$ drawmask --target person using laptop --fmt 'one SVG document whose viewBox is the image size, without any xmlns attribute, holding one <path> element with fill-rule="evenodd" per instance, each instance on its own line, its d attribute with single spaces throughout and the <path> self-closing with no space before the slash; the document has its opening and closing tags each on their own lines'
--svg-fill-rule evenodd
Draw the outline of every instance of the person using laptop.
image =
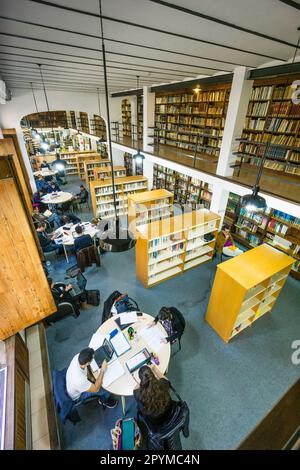
<svg viewBox="0 0 300 470">
<path fill-rule="evenodd" d="M 76 254 L 80 249 L 86 248 L 93 245 L 93 241 L 90 235 L 89 234 L 85 234 L 81 225 L 77 225 L 75 228 L 75 231 L 77 235 L 75 239 L 74 240 L 74 246 Z"/>
<path fill-rule="evenodd" d="M 74 356 L 67 370 L 66 377 L 66 385 L 67 393 L 74 402 L 80 403 L 89 398 L 98 398 L 98 403 L 105 406 L 108 408 L 114 408 L 119 402 L 111 396 L 108 392 L 101 390 L 104 374 L 107 368 L 107 361 L 103 361 L 98 375 L 94 374 L 91 367 L 91 364 L 94 358 L 94 349 L 90 348 L 86 348 Z"/>
</svg>

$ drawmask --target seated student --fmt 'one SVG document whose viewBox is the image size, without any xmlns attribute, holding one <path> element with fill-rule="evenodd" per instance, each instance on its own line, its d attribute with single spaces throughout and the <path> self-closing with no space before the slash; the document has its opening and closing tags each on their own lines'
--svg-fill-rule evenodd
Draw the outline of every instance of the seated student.
<svg viewBox="0 0 300 470">
<path fill-rule="evenodd" d="M 218 234 L 216 242 L 216 249 L 218 253 L 222 253 L 223 252 L 226 256 L 233 257 L 234 257 L 242 253 L 243 253 L 243 251 L 237 248 L 234 243 L 233 239 L 230 233 L 230 229 L 228 225 L 224 224 L 221 231 Z"/>
<path fill-rule="evenodd" d="M 91 368 L 91 363 L 94 357 L 94 350 L 91 348 L 87 348 L 82 350 L 79 354 L 75 355 L 70 364 L 67 370 L 66 377 L 66 386 L 67 392 L 71 399 L 77 403 L 81 403 L 88 398 L 97 397 L 100 404 L 104 405 L 109 408 L 113 408 L 117 405 L 118 401 L 112 397 L 109 393 L 101 390 L 102 383 L 104 374 L 107 368 L 107 362 L 104 360 L 101 367 L 100 372 L 96 378 Z"/>
<path fill-rule="evenodd" d="M 36 186 L 38 191 L 42 191 L 44 195 L 45 194 L 46 194 L 48 190 L 48 184 L 45 180 L 41 175 L 39 175 L 36 180 Z"/>
<path fill-rule="evenodd" d="M 85 187 L 82 185 L 80 185 L 80 191 L 79 193 L 75 195 L 75 202 L 79 202 L 80 205 L 88 200 L 89 194 Z"/>
<path fill-rule="evenodd" d="M 51 170 L 49 163 L 48 164 L 46 160 L 43 160 L 42 164 L 41 164 L 40 168 L 43 169 Z"/>
<path fill-rule="evenodd" d="M 42 213 L 48 209 L 48 205 L 42 202 L 42 198 L 44 195 L 43 191 L 39 190 L 33 194 L 33 202 L 36 206 L 37 204 L 39 208 Z"/>
<path fill-rule="evenodd" d="M 57 192 L 61 191 L 61 190 L 57 183 L 51 178 L 51 180 L 49 182 L 48 186 L 46 190 L 47 190 L 47 193 Z"/>
<path fill-rule="evenodd" d="M 63 213 L 60 217 L 61 220 L 63 225 L 73 223 L 73 224 L 77 224 L 81 222 L 81 219 L 74 214 L 72 213 Z"/>
<path fill-rule="evenodd" d="M 166 377 L 162 374 L 156 366 L 153 364 L 149 366 L 146 365 L 141 367 L 138 372 L 140 383 L 135 389 L 133 394 L 138 406 L 138 410 L 146 419 L 150 426 L 160 426 L 169 420 L 172 412 L 172 400 L 170 394 L 170 383 Z"/>
<path fill-rule="evenodd" d="M 46 223 L 44 222 L 40 222 L 36 231 L 42 250 L 45 253 L 49 252 L 54 251 L 60 252 L 61 250 L 59 245 L 55 244 L 54 239 L 54 235 L 49 236 L 46 232 Z"/>
<path fill-rule="evenodd" d="M 86 248 L 93 245 L 93 241 L 90 235 L 88 234 L 84 234 L 82 226 L 78 225 L 75 228 L 75 230 L 78 236 L 74 239 L 74 244 L 75 252 L 76 252 L 84 248 Z"/>
<path fill-rule="evenodd" d="M 185 320 L 181 312 L 174 307 L 162 307 L 152 323 L 149 326 L 151 327 L 159 321 L 162 325 L 166 331 L 168 335 L 166 338 L 161 339 L 162 343 L 172 342 L 181 337 L 184 331 L 185 327 Z"/>
<path fill-rule="evenodd" d="M 44 222 L 55 223 L 59 228 L 62 224 L 61 220 L 58 214 L 54 212 L 49 215 L 45 215 L 48 213 L 41 213 L 38 204 L 33 204 L 33 212 L 32 216 L 33 220 L 40 223 L 40 222 Z"/>
<path fill-rule="evenodd" d="M 57 306 L 62 302 L 68 302 L 74 304 L 75 309 L 77 307 L 78 309 L 78 303 L 82 301 L 85 301 L 85 297 L 84 294 L 82 299 L 80 298 L 74 302 L 74 298 L 70 295 L 69 291 L 72 290 L 73 286 L 72 284 L 68 284 L 66 285 L 62 283 L 54 283 L 52 278 L 48 277 L 48 282 L 50 286 L 51 290 L 55 303 Z"/>
</svg>

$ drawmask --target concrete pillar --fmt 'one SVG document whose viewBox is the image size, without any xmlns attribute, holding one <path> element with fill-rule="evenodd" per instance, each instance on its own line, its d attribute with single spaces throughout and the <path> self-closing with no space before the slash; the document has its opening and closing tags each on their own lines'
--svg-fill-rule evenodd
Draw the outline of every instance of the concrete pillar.
<svg viewBox="0 0 300 470">
<path fill-rule="evenodd" d="M 221 216 L 221 220 L 220 227 L 223 223 L 224 218 L 228 200 L 229 195 L 229 191 L 224 188 L 224 186 L 215 184 L 214 186 L 213 184 L 213 190 L 210 209 L 213 212 Z"/>
<path fill-rule="evenodd" d="M 147 86 L 143 86 L 143 151 L 153 151 L 153 147 L 149 144 L 153 142 L 153 138 L 147 136 L 153 134 L 153 129 L 148 129 L 148 127 L 153 127 L 155 122 L 155 93 L 151 93 L 149 88 Z"/>
<path fill-rule="evenodd" d="M 252 88 L 253 80 L 247 80 L 248 72 L 247 67 L 242 66 L 235 68 L 232 85 L 230 93 L 229 101 L 222 141 L 219 158 L 217 169 L 217 174 L 224 176 L 232 176 L 234 169 L 229 167 L 237 160 L 232 153 L 238 149 L 239 143 L 235 139 L 241 136 L 244 125 L 245 118 Z"/>
<path fill-rule="evenodd" d="M 151 161 L 146 157 L 144 161 L 143 162 L 143 175 L 148 178 L 148 189 L 151 190 L 152 190 L 153 186 L 153 171 L 154 165 L 152 161 Z"/>
<path fill-rule="evenodd" d="M 20 148 L 23 158 L 28 174 L 30 184 L 33 192 L 36 192 L 36 185 L 33 173 L 28 154 L 26 149 L 23 132 L 21 126 L 17 124 L 15 128 Z"/>
</svg>

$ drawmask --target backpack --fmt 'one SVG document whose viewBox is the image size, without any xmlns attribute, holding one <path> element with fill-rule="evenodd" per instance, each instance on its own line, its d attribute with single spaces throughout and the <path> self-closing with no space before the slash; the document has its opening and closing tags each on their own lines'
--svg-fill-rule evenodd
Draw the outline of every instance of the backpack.
<svg viewBox="0 0 300 470">
<path fill-rule="evenodd" d="M 86 290 L 85 292 L 86 298 L 86 302 L 91 305 L 98 306 L 99 306 L 100 302 L 100 291 L 96 289 L 92 290 Z"/>
<path fill-rule="evenodd" d="M 136 450 L 140 446 L 141 440 L 141 433 L 139 428 L 134 418 L 122 419 L 122 418 L 116 421 L 115 428 L 111 430 L 111 434 L 113 445 L 113 450 Z"/>
<path fill-rule="evenodd" d="M 104 305 L 102 315 L 102 323 L 103 323 L 108 320 L 111 316 L 111 310 L 113 306 L 115 301 L 122 295 L 119 291 L 114 291 L 106 300 L 104 303 Z"/>
<path fill-rule="evenodd" d="M 120 295 L 120 297 L 116 299 L 113 306 L 118 314 L 130 311 L 139 311 L 139 309 L 138 305 L 136 301 L 129 297 L 127 293 Z"/>
</svg>

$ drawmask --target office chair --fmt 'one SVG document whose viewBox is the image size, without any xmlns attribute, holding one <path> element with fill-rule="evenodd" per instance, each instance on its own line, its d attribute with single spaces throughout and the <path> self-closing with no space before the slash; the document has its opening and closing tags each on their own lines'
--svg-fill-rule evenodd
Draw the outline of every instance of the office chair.
<svg viewBox="0 0 300 470">
<path fill-rule="evenodd" d="M 62 302 L 57 305 L 57 310 L 56 312 L 45 319 L 48 325 L 50 325 L 50 326 L 57 321 L 61 320 L 67 316 L 71 315 L 76 318 L 80 315 L 80 312 L 79 307 L 74 305 L 70 302 Z"/>
<path fill-rule="evenodd" d="M 220 258 L 221 262 L 223 262 L 223 258 L 231 259 L 232 257 L 227 255 L 223 253 L 223 252 L 222 250 Z"/>
</svg>

